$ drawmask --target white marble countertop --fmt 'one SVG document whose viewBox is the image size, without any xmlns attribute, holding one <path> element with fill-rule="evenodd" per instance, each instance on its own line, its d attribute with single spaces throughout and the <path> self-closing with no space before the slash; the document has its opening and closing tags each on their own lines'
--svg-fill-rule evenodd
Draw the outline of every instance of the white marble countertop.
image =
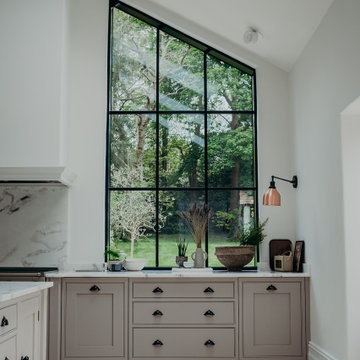
<svg viewBox="0 0 360 360">
<path fill-rule="evenodd" d="M 185 277 L 194 278 L 259 278 L 263 277 L 270 278 L 299 278 L 310 277 L 309 273 L 278 272 L 270 271 L 253 271 L 231 272 L 224 270 L 215 270 L 212 272 L 206 272 L 202 273 L 198 272 L 173 272 L 170 270 L 145 270 L 141 271 L 122 271 L 118 272 L 102 271 L 63 271 L 47 273 L 46 276 L 49 278 L 64 278 L 68 277 L 75 278 L 77 277 L 82 278 L 102 277 L 107 278 L 187 278 Z"/>
<path fill-rule="evenodd" d="M 49 288 L 53 286 L 53 282 L 25 282 L 9 281 L 1 282 L 0 280 L 0 302 L 2 302 L 15 299 L 19 297 L 33 293 Z"/>
</svg>

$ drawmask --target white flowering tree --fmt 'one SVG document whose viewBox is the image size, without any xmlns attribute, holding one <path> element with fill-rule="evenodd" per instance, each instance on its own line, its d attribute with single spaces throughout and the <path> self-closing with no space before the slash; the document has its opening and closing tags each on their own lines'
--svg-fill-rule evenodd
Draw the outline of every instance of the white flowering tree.
<svg viewBox="0 0 360 360">
<path fill-rule="evenodd" d="M 131 243 L 131 250 L 130 257 L 133 258 L 134 252 L 134 244 L 143 237 L 147 237 L 152 231 L 155 231 L 156 222 L 155 221 L 156 214 L 155 197 L 153 191 L 121 191 L 112 193 L 112 197 L 111 214 L 113 231 L 129 236 Z M 127 188 L 136 186 L 139 183 L 143 183 L 142 176 L 142 171 L 137 167 L 133 167 L 125 164 L 118 170 L 112 169 L 112 178 L 114 186 Z M 159 227 L 161 228 L 165 222 L 166 218 L 162 213 L 159 213 Z"/>
</svg>

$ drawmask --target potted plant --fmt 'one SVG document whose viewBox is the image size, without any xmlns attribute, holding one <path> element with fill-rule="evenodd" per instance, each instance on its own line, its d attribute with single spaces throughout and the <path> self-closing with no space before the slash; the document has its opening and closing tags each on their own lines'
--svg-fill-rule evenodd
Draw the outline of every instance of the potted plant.
<svg viewBox="0 0 360 360">
<path fill-rule="evenodd" d="M 104 256 L 107 256 L 108 262 L 107 266 L 108 270 L 113 271 L 119 271 L 122 269 L 122 265 L 120 262 L 120 252 L 116 250 L 111 249 L 109 245 L 104 253 Z"/>
<path fill-rule="evenodd" d="M 182 239 L 179 239 L 176 244 L 177 244 L 178 252 L 178 256 L 176 256 L 176 264 L 180 267 L 184 267 L 184 262 L 188 260 L 188 257 L 186 255 L 186 253 L 188 246 L 185 239 L 181 240 Z"/>
<path fill-rule="evenodd" d="M 205 261 L 207 258 L 206 252 L 202 250 L 201 246 L 202 240 L 204 237 L 207 229 L 208 223 L 213 214 L 207 204 L 201 206 L 197 203 L 193 203 L 190 207 L 188 211 L 177 212 L 180 217 L 184 220 L 194 239 L 196 246 L 196 251 L 190 255 L 194 262 L 194 268 L 205 268 Z"/>
<path fill-rule="evenodd" d="M 253 225 L 246 229 L 241 232 L 236 240 L 239 242 L 239 246 L 223 246 L 215 248 L 215 254 L 220 262 L 226 267 L 228 271 L 241 271 L 245 265 L 247 265 L 254 257 L 256 253 L 255 250 L 258 245 L 261 244 L 266 236 L 263 232 L 268 219 L 267 219 L 262 223 Z"/>
</svg>

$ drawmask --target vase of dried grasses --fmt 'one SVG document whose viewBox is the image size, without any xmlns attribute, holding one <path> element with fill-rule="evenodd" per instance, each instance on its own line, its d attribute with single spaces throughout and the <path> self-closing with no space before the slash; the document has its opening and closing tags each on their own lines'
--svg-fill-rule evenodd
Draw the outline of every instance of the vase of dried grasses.
<svg viewBox="0 0 360 360">
<path fill-rule="evenodd" d="M 204 268 L 207 257 L 206 252 L 202 250 L 201 245 L 203 239 L 205 235 L 207 229 L 208 223 L 213 213 L 206 204 L 201 206 L 197 203 L 193 203 L 190 207 L 188 211 L 184 211 L 178 212 L 178 215 L 184 220 L 194 239 L 196 246 L 196 250 L 191 256 L 194 261 L 194 268 Z"/>
</svg>

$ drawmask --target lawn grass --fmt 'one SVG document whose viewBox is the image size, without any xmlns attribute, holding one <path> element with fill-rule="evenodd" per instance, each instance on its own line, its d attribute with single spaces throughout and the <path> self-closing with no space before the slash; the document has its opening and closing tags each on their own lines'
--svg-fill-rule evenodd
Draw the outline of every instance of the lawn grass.
<svg viewBox="0 0 360 360">
<path fill-rule="evenodd" d="M 177 253 L 176 241 L 180 238 L 178 234 L 160 234 L 159 243 L 159 267 L 177 267 L 175 260 Z M 151 267 L 155 267 L 155 235 L 147 238 L 143 238 L 135 243 L 134 252 L 134 258 L 143 258 L 148 260 L 146 266 Z M 237 243 L 228 241 L 222 237 L 212 236 L 209 240 L 209 249 L 208 253 L 209 259 L 209 267 L 216 267 L 223 266 L 218 260 L 215 254 L 215 247 L 220 246 L 236 246 Z M 129 257 L 130 253 L 130 242 L 121 241 L 111 245 L 111 248 L 117 250 L 123 250 Z M 191 261 L 191 255 L 195 250 L 195 243 L 190 235 L 181 235 L 181 239 L 185 238 L 188 244 L 187 256 Z M 253 261 L 247 265 L 253 265 Z"/>
</svg>

